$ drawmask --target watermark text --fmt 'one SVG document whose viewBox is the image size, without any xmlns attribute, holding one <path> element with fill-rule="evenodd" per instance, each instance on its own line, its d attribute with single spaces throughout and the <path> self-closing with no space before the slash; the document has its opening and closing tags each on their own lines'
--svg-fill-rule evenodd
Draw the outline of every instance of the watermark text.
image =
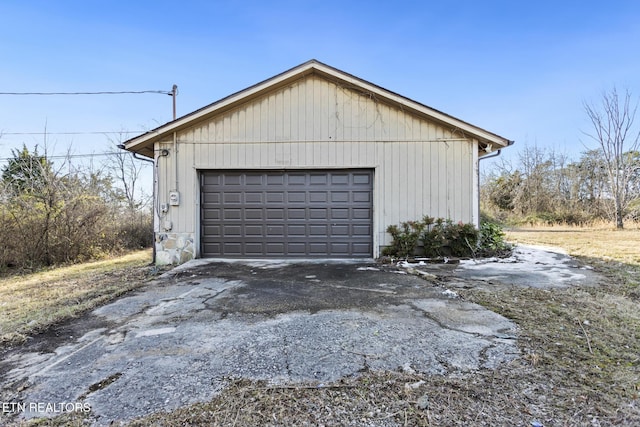
<svg viewBox="0 0 640 427">
<path fill-rule="evenodd" d="M 81 412 L 86 413 L 91 412 L 91 407 L 89 403 L 77 402 L 0 402 L 0 410 L 2 414 L 36 413 L 49 414 L 59 414 L 67 412 Z"/>
</svg>

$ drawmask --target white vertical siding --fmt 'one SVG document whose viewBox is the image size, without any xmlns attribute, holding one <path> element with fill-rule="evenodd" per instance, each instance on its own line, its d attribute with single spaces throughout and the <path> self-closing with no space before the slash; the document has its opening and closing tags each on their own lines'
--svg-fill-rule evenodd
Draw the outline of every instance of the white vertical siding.
<svg viewBox="0 0 640 427">
<path fill-rule="evenodd" d="M 391 106 L 378 102 L 375 97 L 359 93 L 314 76 L 308 76 L 263 98 L 256 99 L 178 134 L 178 182 L 182 205 L 170 208 L 166 218 L 173 222 L 174 232 L 198 233 L 197 204 L 199 189 L 197 169 L 370 168 L 375 170 L 374 193 L 375 244 L 388 244 L 387 226 L 426 215 L 470 222 L 477 219 L 474 193 L 477 183 L 474 166 L 477 159 L 475 142 L 461 138 L 461 134 Z M 156 147 L 171 149 L 170 156 L 158 158 L 159 182 L 158 203 L 168 203 L 168 193 L 175 185 L 173 141 L 165 141 Z"/>
</svg>

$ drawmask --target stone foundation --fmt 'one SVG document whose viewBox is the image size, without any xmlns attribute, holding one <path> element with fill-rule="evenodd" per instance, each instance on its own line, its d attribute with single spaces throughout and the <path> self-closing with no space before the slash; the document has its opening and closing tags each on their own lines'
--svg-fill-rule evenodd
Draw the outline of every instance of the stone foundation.
<svg viewBox="0 0 640 427">
<path fill-rule="evenodd" d="M 155 233 L 156 260 L 156 265 L 182 264 L 196 257 L 196 253 L 194 241 L 194 237 L 192 233 Z"/>
</svg>

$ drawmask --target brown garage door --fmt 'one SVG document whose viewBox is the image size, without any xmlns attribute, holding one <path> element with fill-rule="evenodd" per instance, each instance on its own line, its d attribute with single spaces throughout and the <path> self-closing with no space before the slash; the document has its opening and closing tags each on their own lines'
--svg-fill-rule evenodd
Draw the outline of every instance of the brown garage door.
<svg viewBox="0 0 640 427">
<path fill-rule="evenodd" d="M 205 257 L 372 257 L 372 200 L 373 174 L 371 170 L 325 170 L 321 171 L 205 171 L 201 173 L 201 254 Z"/>
</svg>

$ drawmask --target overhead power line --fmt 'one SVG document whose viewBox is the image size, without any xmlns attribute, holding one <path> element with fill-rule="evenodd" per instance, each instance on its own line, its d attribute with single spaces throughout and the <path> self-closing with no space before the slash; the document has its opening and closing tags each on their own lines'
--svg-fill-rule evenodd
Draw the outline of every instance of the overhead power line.
<svg viewBox="0 0 640 427">
<path fill-rule="evenodd" d="M 92 135 L 115 134 L 131 134 L 148 132 L 145 130 L 139 130 L 137 131 L 84 131 L 62 132 L 1 132 L 0 130 L 0 135 L 14 135 L 12 136 L 21 135 Z"/>
<path fill-rule="evenodd" d="M 42 96 L 69 95 L 111 95 L 134 94 L 162 94 L 172 96 L 173 100 L 173 120 L 176 120 L 176 97 L 178 93 L 178 86 L 174 84 L 170 91 L 162 90 L 153 90 L 131 91 L 113 91 L 79 92 L 0 92 L 0 95 L 10 95 L 27 96 L 31 95 Z"/>
<path fill-rule="evenodd" d="M 111 91 L 89 92 L 0 92 L 0 95 L 35 95 L 42 96 L 63 95 L 109 95 L 132 94 L 159 94 L 174 95 L 174 91 L 158 90 L 146 90 L 142 91 Z"/>
<path fill-rule="evenodd" d="M 128 153 L 121 151 L 119 152 L 109 152 L 86 154 L 77 154 L 55 155 L 40 155 L 36 156 L 48 159 L 58 159 L 81 158 L 88 158 L 106 156 L 127 154 Z M 7 157 L 3 158 L 0 158 L 0 161 L 6 161 L 14 159 L 16 157 Z"/>
</svg>

